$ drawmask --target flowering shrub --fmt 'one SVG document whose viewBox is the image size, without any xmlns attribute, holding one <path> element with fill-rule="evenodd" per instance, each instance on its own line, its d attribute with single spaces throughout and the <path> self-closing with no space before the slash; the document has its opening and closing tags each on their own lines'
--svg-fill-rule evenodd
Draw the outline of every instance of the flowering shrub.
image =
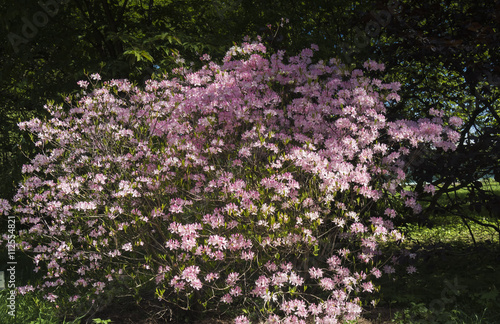
<svg viewBox="0 0 500 324">
<path fill-rule="evenodd" d="M 92 75 L 94 90 L 87 81 L 78 82 L 85 92 L 77 102 L 68 99 L 68 108 L 52 104 L 46 106 L 52 117 L 46 121 L 36 119 L 20 123 L 20 128 L 37 135 L 40 151 L 22 171 L 27 175 L 11 205 L 24 229 L 19 234 L 19 247 L 33 254 L 37 270 L 43 272 L 43 279 L 38 288 L 45 291 L 49 300 L 62 304 L 90 301 L 118 286 L 134 290 L 153 282 L 159 299 L 186 309 L 210 310 L 245 309 L 271 322 L 304 323 L 313 316 L 318 324 L 358 318 L 364 296 L 376 290 L 370 280 L 382 274 L 375 259 L 380 241 L 402 238 L 389 220 L 397 215 L 393 209 L 380 210 L 372 207 L 390 199 L 399 199 L 410 208 L 418 209 L 414 196 L 398 188 L 405 177 L 405 158 L 412 149 L 424 143 L 446 150 L 453 148 L 458 135 L 438 117 L 416 121 L 387 121 L 384 115 L 386 101 L 397 100 L 398 83 L 387 84 L 364 77 L 362 70 L 348 71 L 336 61 L 312 63 L 314 46 L 285 61 L 284 53 L 268 56 L 264 45 L 244 43 L 228 52 L 221 66 L 204 57 L 206 64 L 196 73 L 178 67 L 175 78 L 147 82 L 144 91 L 124 80 L 112 80 L 97 86 L 99 75 Z M 66 286 L 79 293 L 68 297 L 58 295 L 58 288 Z M 383 66 L 371 61 L 364 64 L 367 70 L 382 70 Z M 240 313 L 234 322 L 249 323 L 248 316 Z M 389 264 L 382 268 L 390 274 L 395 269 Z M 6 202 L 2 203 L 4 214 L 12 207 Z M 31 286 L 19 288 L 22 294 L 35 288 Z"/>
</svg>

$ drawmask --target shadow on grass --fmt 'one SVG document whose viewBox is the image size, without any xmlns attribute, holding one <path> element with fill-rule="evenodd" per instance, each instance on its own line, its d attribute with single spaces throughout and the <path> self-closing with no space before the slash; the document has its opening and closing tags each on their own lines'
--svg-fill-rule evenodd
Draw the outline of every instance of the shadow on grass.
<svg viewBox="0 0 500 324">
<path fill-rule="evenodd" d="M 418 273 L 401 275 L 397 277 L 387 277 L 377 283 L 381 286 L 379 309 L 388 309 L 393 310 L 393 323 L 500 323 L 500 250 L 498 244 L 483 242 L 475 247 L 460 241 L 443 243 L 421 244 L 413 244 L 410 249 L 418 255 L 417 260 Z"/>
</svg>

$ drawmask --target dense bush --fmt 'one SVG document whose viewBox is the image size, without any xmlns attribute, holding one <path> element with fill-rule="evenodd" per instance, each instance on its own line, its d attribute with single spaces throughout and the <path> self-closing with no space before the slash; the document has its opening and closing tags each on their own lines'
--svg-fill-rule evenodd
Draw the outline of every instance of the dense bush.
<svg viewBox="0 0 500 324">
<path fill-rule="evenodd" d="M 412 149 L 427 142 L 434 149 L 453 149 L 458 135 L 439 117 L 414 121 L 387 121 L 384 115 L 387 103 L 400 97 L 395 93 L 399 86 L 364 77 L 361 70 L 349 71 L 335 60 L 312 63 L 314 46 L 295 57 L 284 59 L 284 53 L 270 56 L 263 45 L 245 43 L 240 47 L 231 48 L 221 66 L 204 56 L 205 66 L 194 73 L 182 66 L 160 81 L 147 81 L 144 91 L 125 80 L 111 80 L 98 87 L 100 76 L 91 75 L 94 89 L 86 90 L 90 83 L 81 80 L 82 98 L 68 99 L 68 108 L 53 104 L 46 105 L 52 116 L 47 122 L 36 119 L 20 123 L 20 127 L 36 135 L 40 151 L 23 170 L 25 177 L 12 204 L 22 229 L 17 238 L 20 248 L 34 256 L 34 263 L 44 276 L 38 288 L 46 291 L 46 298 L 59 304 L 62 310 L 74 303 L 91 303 L 100 296 L 127 289 L 137 292 L 143 287 L 156 291 L 156 296 L 170 305 L 185 309 L 223 311 L 232 306 L 238 324 L 258 316 L 272 323 L 284 318 L 287 323 L 302 322 L 312 315 L 319 324 L 358 318 L 368 294 L 374 291 L 372 278 L 395 269 L 388 263 L 383 269 L 376 261 L 379 243 L 388 239 L 402 239 L 389 220 L 397 214 L 390 208 L 374 208 L 391 199 L 399 199 L 409 208 L 418 209 L 415 198 L 398 186 L 405 178 L 405 158 Z M 368 61 L 364 68 L 374 71 L 383 69 L 382 65 Z M 57 292 L 65 287 L 79 293 L 68 297 Z M 11 206 L 4 200 L 2 210 L 7 215 Z M 35 287 L 19 287 L 20 293 L 27 293 Z"/>
</svg>

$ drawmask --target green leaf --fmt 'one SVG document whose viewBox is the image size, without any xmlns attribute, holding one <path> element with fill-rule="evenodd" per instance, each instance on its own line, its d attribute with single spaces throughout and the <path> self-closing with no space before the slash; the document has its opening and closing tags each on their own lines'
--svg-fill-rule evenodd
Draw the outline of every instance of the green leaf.
<svg viewBox="0 0 500 324">
<path fill-rule="evenodd" d="M 139 62 L 143 61 L 144 60 L 148 61 L 151 63 L 155 62 L 154 61 L 154 58 L 148 52 L 144 50 L 140 50 L 132 49 L 133 50 L 128 50 L 123 53 L 125 55 L 131 55 L 135 56 L 136 61 Z"/>
</svg>

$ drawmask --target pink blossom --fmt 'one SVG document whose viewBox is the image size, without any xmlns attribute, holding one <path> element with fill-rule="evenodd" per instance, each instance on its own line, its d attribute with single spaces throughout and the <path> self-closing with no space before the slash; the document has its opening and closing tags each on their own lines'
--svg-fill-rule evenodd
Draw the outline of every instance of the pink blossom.
<svg viewBox="0 0 500 324">
<path fill-rule="evenodd" d="M 366 282 L 362 283 L 362 285 L 363 291 L 368 292 L 373 292 L 374 288 L 372 282 Z"/>
<path fill-rule="evenodd" d="M 229 304 L 233 302 L 233 299 L 231 295 L 229 294 L 225 294 L 221 299 L 222 302 L 225 303 Z"/>
<path fill-rule="evenodd" d="M 397 213 L 396 215 L 396 211 L 390 208 L 387 208 L 384 213 L 386 215 L 390 217 L 391 218 L 392 218 L 396 217 Z"/>
<path fill-rule="evenodd" d="M 237 286 L 233 288 L 232 288 L 229 293 L 230 295 L 235 297 L 240 296 L 242 295 L 242 291 L 241 287 Z"/>
<path fill-rule="evenodd" d="M 198 275 L 200 271 L 200 268 L 197 266 L 192 266 L 185 268 L 182 272 L 181 278 L 189 282 L 196 280 Z"/>
<path fill-rule="evenodd" d="M 21 295 L 24 295 L 29 292 L 33 292 L 35 290 L 33 286 L 32 285 L 28 285 L 26 286 L 18 287 L 18 290 Z"/>
<path fill-rule="evenodd" d="M 239 274 L 235 272 L 233 272 L 229 274 L 226 280 L 226 283 L 230 286 L 234 286 L 238 280 Z"/>
<path fill-rule="evenodd" d="M 395 271 L 394 267 L 393 267 L 389 265 L 385 265 L 383 268 L 384 272 L 388 274 L 396 273 L 395 272 Z"/>
<path fill-rule="evenodd" d="M 360 223 L 353 223 L 351 226 L 351 231 L 354 233 L 362 233 L 366 231 L 366 229 L 364 225 Z"/>
<path fill-rule="evenodd" d="M 224 250 L 225 249 L 226 249 L 228 243 L 227 238 L 216 235 L 211 235 L 208 240 L 208 245 L 211 245 L 218 249 Z"/>
<path fill-rule="evenodd" d="M 451 116 L 453 117 L 450 117 L 449 121 L 450 125 L 457 127 L 459 127 L 463 124 L 463 120 L 460 118 L 455 116 Z"/>
<path fill-rule="evenodd" d="M 205 281 L 210 282 L 211 282 L 219 278 L 219 274 L 215 273 L 210 273 L 206 275 L 205 280 Z"/>
<path fill-rule="evenodd" d="M 97 206 L 95 202 L 77 202 L 73 207 L 78 210 L 93 210 L 97 208 Z"/>
<path fill-rule="evenodd" d="M 81 80 L 76 83 L 82 88 L 85 89 L 88 87 L 89 83 L 90 82 L 86 81 Z"/>
<path fill-rule="evenodd" d="M 280 287 L 283 287 L 286 282 L 287 284 L 288 280 L 288 276 L 286 273 L 282 272 L 274 273 L 271 279 L 272 281 L 271 280 L 272 285 Z"/>
<path fill-rule="evenodd" d="M 302 286 L 304 282 L 304 279 L 296 273 L 297 272 L 292 271 L 289 276 L 288 280 L 291 285 L 294 286 Z"/>
<path fill-rule="evenodd" d="M 81 297 L 77 295 L 74 295 L 68 298 L 70 299 L 67 299 L 71 302 L 75 302 Z"/>
<path fill-rule="evenodd" d="M 7 214 L 12 208 L 7 200 L 3 199 L 0 199 L 0 214 L 2 214 L 7 215 Z"/>
<path fill-rule="evenodd" d="M 335 256 L 330 257 L 327 261 L 328 264 L 330 269 L 331 270 L 335 269 L 337 266 L 341 264 L 341 261 L 339 257 L 334 255 Z"/>
<path fill-rule="evenodd" d="M 132 251 L 133 247 L 132 249 L 132 245 L 131 243 L 127 243 L 123 245 L 122 248 L 125 251 Z"/>
<path fill-rule="evenodd" d="M 50 293 L 49 293 L 45 296 L 43 297 L 45 298 L 49 301 L 51 302 L 55 302 L 57 300 L 58 296 L 54 294 Z"/>
<path fill-rule="evenodd" d="M 313 267 L 312 266 L 309 270 L 309 273 L 313 279 L 323 278 L 323 271 L 320 269 Z"/>
<path fill-rule="evenodd" d="M 429 113 L 430 115 L 438 117 L 443 117 L 444 115 L 445 114 L 441 111 L 433 108 L 430 108 Z"/>
<path fill-rule="evenodd" d="M 320 281 L 320 286 L 325 290 L 333 290 L 336 288 L 336 284 L 334 280 L 330 278 L 322 278 Z"/>
<path fill-rule="evenodd" d="M 414 266 L 408 266 L 406 269 L 408 274 L 412 274 L 418 271 L 417 270 Z"/>
<path fill-rule="evenodd" d="M 371 271 L 371 272 L 376 278 L 380 278 L 382 274 L 380 270 L 376 268 L 373 268 Z"/>
<path fill-rule="evenodd" d="M 249 319 L 246 316 L 242 315 L 237 317 L 236 317 L 234 321 L 234 324 L 249 324 L 251 323 Z"/>
<path fill-rule="evenodd" d="M 265 264 L 265 268 L 266 267 L 268 271 L 273 272 L 277 271 L 278 269 L 277 265 L 273 262 L 269 261 Z"/>
<path fill-rule="evenodd" d="M 436 189 L 433 185 L 429 184 L 426 184 L 424 187 L 424 192 L 431 193 L 433 196 L 434 194 Z"/>
</svg>

